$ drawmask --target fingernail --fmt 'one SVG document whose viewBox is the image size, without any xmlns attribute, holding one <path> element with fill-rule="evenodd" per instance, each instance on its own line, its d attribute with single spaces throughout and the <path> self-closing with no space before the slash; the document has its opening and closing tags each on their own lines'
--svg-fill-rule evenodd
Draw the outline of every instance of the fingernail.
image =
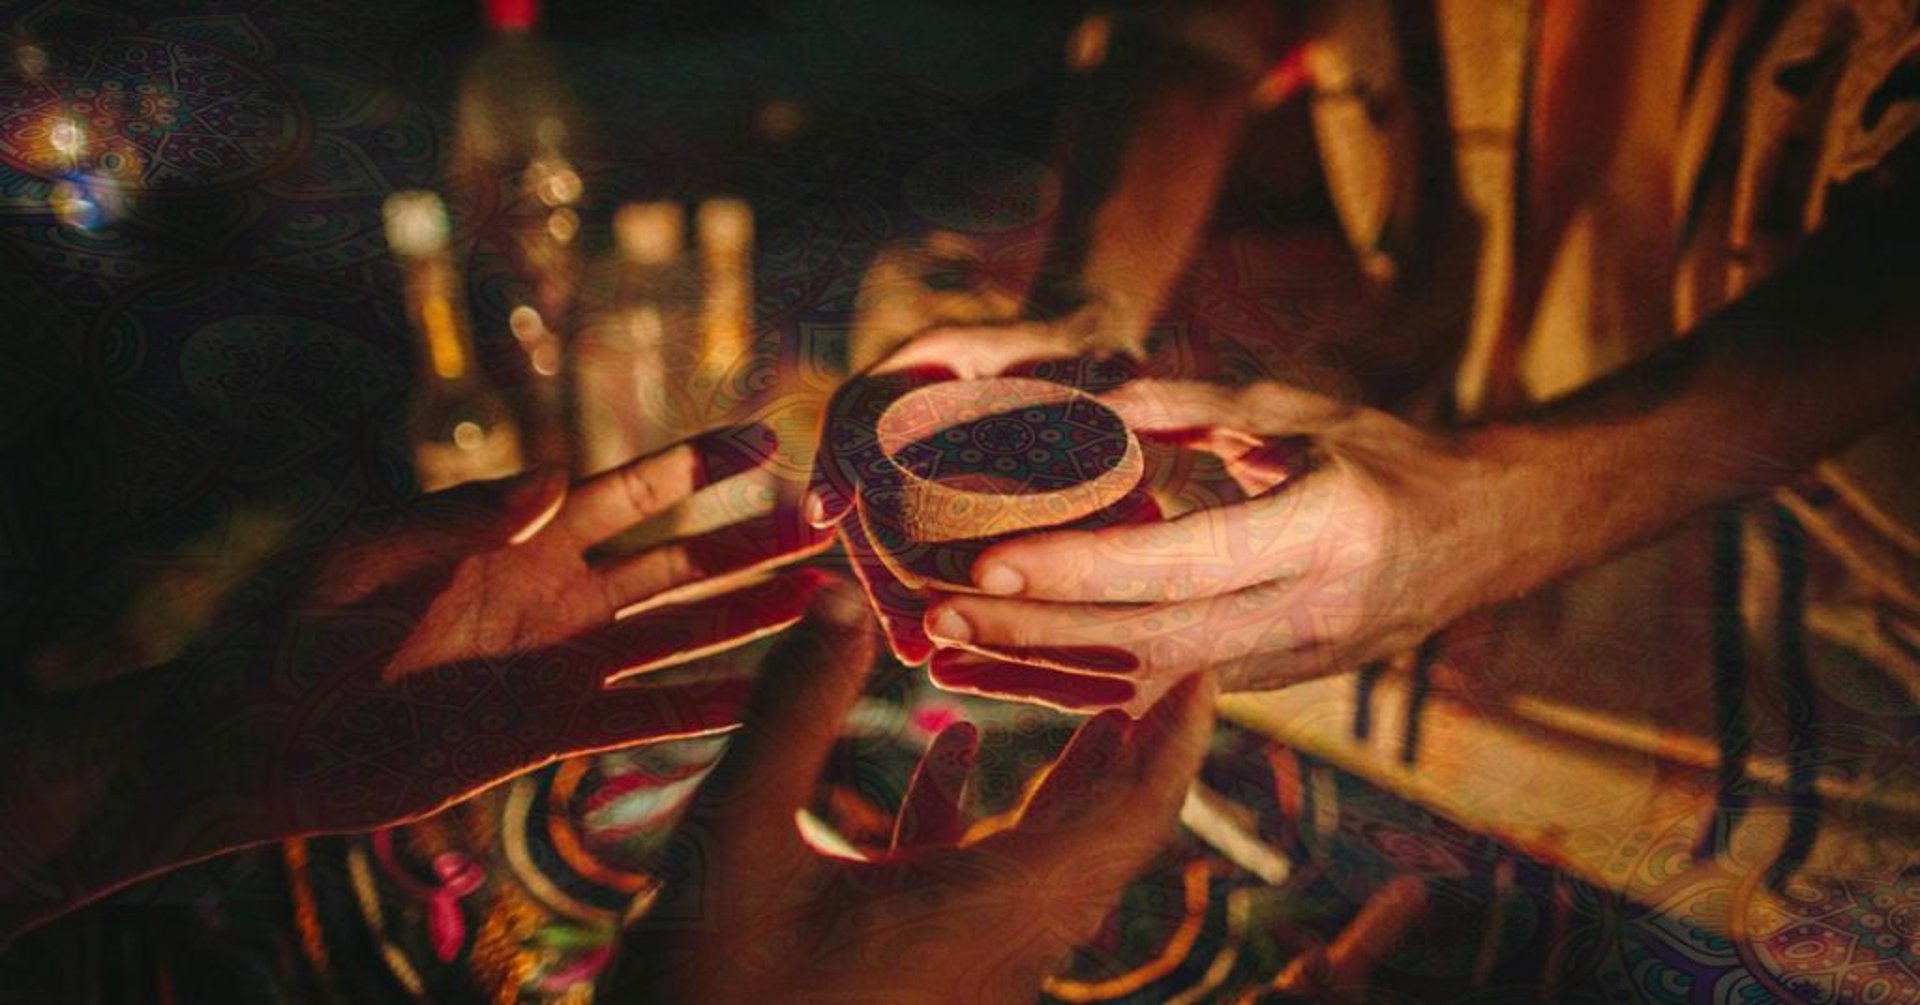
<svg viewBox="0 0 1920 1005">
<path fill-rule="evenodd" d="M 828 518 L 826 501 L 818 491 L 809 491 L 803 503 L 803 512 L 804 518 L 810 525 L 816 529 L 824 528 L 831 522 Z"/>
<path fill-rule="evenodd" d="M 939 640 L 956 643 L 965 643 L 971 636 L 971 626 L 960 613 L 949 607 L 937 609 L 932 615 L 927 625 L 928 634 Z"/>
<path fill-rule="evenodd" d="M 1017 570 L 1002 564 L 993 564 L 985 567 L 978 576 L 976 585 L 983 592 L 994 595 L 1005 596 L 1019 593 L 1025 586 L 1025 579 Z"/>
<path fill-rule="evenodd" d="M 703 434 L 694 442 L 702 465 L 703 484 L 712 484 L 763 466 L 773 455 L 778 445 L 778 436 L 772 429 L 762 424 L 755 424 L 723 428 Z"/>
</svg>

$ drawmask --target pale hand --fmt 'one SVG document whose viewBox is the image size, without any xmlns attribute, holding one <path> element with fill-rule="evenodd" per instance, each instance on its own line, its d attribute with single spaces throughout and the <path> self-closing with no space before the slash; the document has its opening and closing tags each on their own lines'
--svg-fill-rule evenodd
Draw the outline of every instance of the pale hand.
<svg viewBox="0 0 1920 1005">
<path fill-rule="evenodd" d="M 879 557 L 860 516 L 862 485 L 883 474 L 887 461 L 878 447 L 875 428 L 882 412 L 899 397 L 928 383 L 1019 374 L 1057 381 L 1090 390 L 1117 386 L 1136 373 L 1130 360 L 1121 357 L 1089 358 L 1083 354 L 1100 342 L 1097 330 L 1069 321 L 1058 323 L 1031 322 L 993 326 L 941 327 L 924 332 L 869 369 L 847 380 L 827 410 L 807 508 L 807 518 L 815 528 L 837 528 L 856 576 L 868 596 L 895 657 L 908 665 L 924 664 L 935 651 L 922 626 L 930 595 L 900 581 Z M 1074 708 L 1070 700 L 1055 703 Z"/>
<path fill-rule="evenodd" d="M 1040 533 L 992 547 L 973 566 L 973 585 L 985 595 L 942 595 L 925 614 L 936 681 L 961 690 L 1018 695 L 1048 688 L 1093 691 L 1110 703 L 1135 709 L 1196 668 L 1214 667 L 1225 690 L 1272 689 L 1394 655 L 1497 594 L 1488 558 L 1502 541 L 1519 542 L 1524 528 L 1502 527 L 1484 463 L 1459 440 L 1425 431 L 1383 413 L 1272 382 L 1236 389 L 1197 382 L 1139 381 L 1102 397 L 1143 437 L 1170 439 L 1218 454 L 1243 495 L 1239 501 L 1157 522 L 1078 532 Z"/>
</svg>

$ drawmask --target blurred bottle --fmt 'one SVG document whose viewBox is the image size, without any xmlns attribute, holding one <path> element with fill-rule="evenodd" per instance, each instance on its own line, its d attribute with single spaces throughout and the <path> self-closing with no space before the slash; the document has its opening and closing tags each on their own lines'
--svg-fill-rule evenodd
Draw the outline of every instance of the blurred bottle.
<svg viewBox="0 0 1920 1005">
<path fill-rule="evenodd" d="M 685 209 L 675 202 L 628 203 L 615 213 L 613 227 L 617 254 L 612 264 L 611 302 L 595 314 L 595 322 L 582 331 L 574 357 L 578 402 L 575 440 L 581 475 L 601 471 L 660 448 L 692 432 L 685 382 L 673 379 L 672 333 L 690 331 L 690 275 L 684 255 Z"/>
<path fill-rule="evenodd" d="M 410 409 L 408 428 L 419 482 L 424 490 L 432 491 L 471 480 L 500 477 L 522 469 L 521 437 L 500 393 L 481 371 L 457 288 L 456 273 L 449 250 L 448 217 L 443 201 L 431 191 L 409 191 L 390 195 L 383 208 L 387 241 L 404 267 L 406 307 L 420 341 L 421 355 L 415 397 Z"/>
<path fill-rule="evenodd" d="M 456 123 L 448 183 L 459 207 L 483 208 L 496 222 L 515 277 L 508 295 L 507 324 L 523 354 L 508 397 L 521 426 L 527 460 L 546 466 L 569 467 L 572 457 L 569 431 L 575 424 L 575 391 L 567 358 L 573 347 L 580 268 L 576 239 L 582 224 L 578 209 L 584 193 L 583 179 L 568 155 L 578 117 L 560 60 L 537 33 L 542 11 L 538 0 L 485 0 L 482 10 L 490 32 L 463 72 L 456 102 Z"/>
<path fill-rule="evenodd" d="M 488 184 L 518 174 L 535 162 L 559 157 L 570 144 L 570 128 L 578 119 L 566 84 L 567 76 L 551 48 L 536 35 L 540 5 L 532 0 L 491 0 L 485 5 L 490 32 L 463 72 L 457 100 L 454 145 L 450 173 L 456 182 Z"/>
<path fill-rule="evenodd" d="M 701 333 L 693 384 L 705 403 L 704 425 L 727 421 L 752 405 L 756 389 L 755 356 L 753 338 L 753 259 L 754 217 L 750 206 L 741 199 L 709 198 L 698 206 L 695 222 L 701 269 L 702 296 Z"/>
<path fill-rule="evenodd" d="M 520 198 L 501 215 L 515 278 L 509 297 L 508 327 L 523 352 L 511 398 L 524 429 L 529 460 L 545 466 L 568 467 L 572 457 L 569 440 L 575 390 L 565 359 L 573 349 L 579 265 L 575 241 L 581 221 L 574 207 L 583 192 L 578 172 L 555 150 L 527 164 L 519 176 Z"/>
</svg>

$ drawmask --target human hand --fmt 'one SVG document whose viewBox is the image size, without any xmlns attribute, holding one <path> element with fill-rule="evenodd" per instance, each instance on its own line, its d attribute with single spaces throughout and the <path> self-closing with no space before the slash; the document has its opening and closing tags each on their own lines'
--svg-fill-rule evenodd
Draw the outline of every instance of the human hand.
<svg viewBox="0 0 1920 1005">
<path fill-rule="evenodd" d="M 367 520 L 320 557 L 307 589 L 283 619 L 267 652 L 217 652 L 189 668 L 151 726 L 153 760 L 205 798 L 179 799 L 236 843 L 314 832 L 364 829 L 423 816 L 512 775 L 575 754 L 730 727 L 747 693 L 747 682 L 680 672 L 615 688 L 614 681 L 758 638 L 797 622 L 819 578 L 806 570 L 714 599 L 655 609 L 618 621 L 618 612 L 709 577 L 774 564 L 824 549 L 831 539 L 784 512 L 619 557 L 601 558 L 594 546 L 686 499 L 702 486 L 762 465 L 772 455 L 772 434 L 759 426 L 714 431 L 571 487 L 556 473 L 536 473 L 439 492 L 384 520 Z"/>
<path fill-rule="evenodd" d="M 711 1003 L 778 1001 L 996 1002 L 1030 1000 L 1072 947 L 1091 937 L 1127 882 L 1146 866 L 1171 831 L 1188 782 L 1197 770 L 1211 732 L 1211 678 L 1194 674 L 1137 723 L 1114 711 L 1087 720 L 1011 820 L 969 828 L 959 808 L 978 738 L 969 724 L 950 727 L 935 740 L 910 785 L 892 847 L 865 861 L 826 857 L 807 846 L 795 825 L 795 812 L 807 805 L 845 716 L 858 697 L 871 646 L 859 595 L 832 587 L 821 594 L 807 622 L 784 638 L 727 754 L 703 787 L 676 834 L 659 895 L 625 937 L 624 953 L 601 993 L 609 1001 L 696 1001 Z"/>
<path fill-rule="evenodd" d="M 1520 542 L 1491 504 L 1486 464 L 1455 440 L 1419 429 L 1386 414 L 1270 382 L 1237 389 L 1193 382 L 1139 381 L 1102 397 L 1139 434 L 1188 444 L 1219 455 L 1243 496 L 1241 501 L 1154 523 L 1036 534 L 990 547 L 974 564 L 972 583 L 982 594 L 942 594 L 925 614 L 925 631 L 935 647 L 932 678 L 946 688 L 1088 706 L 1143 707 L 1195 668 L 1214 667 L 1225 690 L 1268 689 L 1352 668 L 1410 647 L 1460 614 L 1498 598 L 1492 554 L 1502 540 Z"/>
<path fill-rule="evenodd" d="M 1097 342 L 1078 324 L 1026 322 L 994 326 L 948 326 L 930 329 L 844 385 L 828 407 L 806 508 L 808 522 L 819 528 L 837 527 L 857 578 L 877 614 L 895 657 L 910 666 L 926 662 L 935 648 L 921 628 L 929 594 L 901 580 L 883 559 L 871 539 L 865 514 L 873 490 L 898 479 L 877 441 L 878 419 L 892 403 L 913 390 L 942 381 L 1023 375 L 1093 391 L 1116 387 L 1135 374 L 1130 360 L 1122 357 L 1089 357 L 1084 354 Z"/>
</svg>

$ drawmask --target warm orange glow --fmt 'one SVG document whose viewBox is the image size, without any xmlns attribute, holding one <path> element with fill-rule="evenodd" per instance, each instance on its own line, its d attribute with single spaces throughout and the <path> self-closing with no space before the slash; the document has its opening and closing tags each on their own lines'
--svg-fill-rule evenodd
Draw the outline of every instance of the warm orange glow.
<svg viewBox="0 0 1920 1005">
<path fill-rule="evenodd" d="M 63 119 L 52 124 L 49 133 L 49 141 L 55 150 L 66 157 L 71 158 L 77 155 L 86 145 L 86 135 L 81 126 L 73 120 Z"/>
<path fill-rule="evenodd" d="M 580 224 L 579 215 L 571 209 L 563 207 L 552 211 L 547 220 L 546 229 L 549 236 L 558 244 L 570 243 L 578 231 Z"/>
<path fill-rule="evenodd" d="M 746 203 L 738 199 L 718 198 L 701 203 L 696 216 L 696 228 L 704 271 L 705 291 L 702 319 L 703 338 L 700 357 L 701 367 L 720 371 L 740 364 L 750 353 L 749 339 L 751 300 L 751 249 L 753 237 L 753 215 Z"/>
<path fill-rule="evenodd" d="M 669 202 L 624 204 L 614 215 L 614 229 L 616 242 L 622 256 L 638 264 L 663 264 L 679 257 L 682 251 L 685 214 L 680 204 Z"/>
<path fill-rule="evenodd" d="M 421 319 L 432 368 L 439 377 L 456 380 L 466 373 L 466 355 L 451 302 L 443 295 L 429 295 L 421 305 Z"/>
<path fill-rule="evenodd" d="M 537 310 L 529 305 L 522 304 L 513 308 L 508 319 L 510 329 L 515 338 L 523 342 L 535 341 L 547 334 L 544 322 Z"/>
<path fill-rule="evenodd" d="M 448 220 L 445 205 L 438 195 L 430 191 L 417 190 L 393 193 L 383 203 L 384 232 L 389 245 L 400 256 L 413 258 L 423 257 L 445 249 L 448 239 Z"/>
<path fill-rule="evenodd" d="M 528 165 L 525 176 L 525 183 L 542 204 L 550 208 L 570 206 L 578 202 L 583 193 L 583 182 L 571 164 L 560 158 L 541 158 Z"/>
<path fill-rule="evenodd" d="M 1112 29 L 1112 19 L 1109 15 L 1096 13 L 1088 16 L 1078 25 L 1068 41 L 1067 64 L 1075 72 L 1086 73 L 1099 67 L 1105 60 L 1108 53 Z"/>
</svg>

